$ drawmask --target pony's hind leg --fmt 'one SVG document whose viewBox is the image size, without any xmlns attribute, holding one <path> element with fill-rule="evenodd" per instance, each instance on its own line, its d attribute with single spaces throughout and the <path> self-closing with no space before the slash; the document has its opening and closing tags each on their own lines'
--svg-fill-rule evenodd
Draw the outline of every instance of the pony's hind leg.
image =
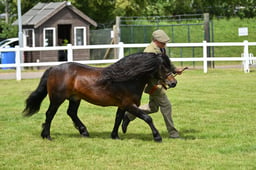
<svg viewBox="0 0 256 170">
<path fill-rule="evenodd" d="M 80 105 L 81 100 L 79 100 L 69 99 L 69 104 L 68 108 L 67 113 L 71 118 L 75 126 L 79 131 L 82 136 L 85 137 L 89 137 L 89 132 L 88 132 L 86 127 L 81 121 L 78 117 L 77 114 L 79 105 Z"/>
<path fill-rule="evenodd" d="M 50 135 L 50 128 L 52 120 L 54 117 L 59 107 L 62 102 L 61 102 L 58 104 L 50 102 L 50 105 L 46 113 L 46 118 L 45 123 L 43 123 L 42 127 L 43 129 L 41 133 L 41 137 L 44 138 L 45 138 L 49 140 L 53 140 L 52 139 Z"/>
</svg>

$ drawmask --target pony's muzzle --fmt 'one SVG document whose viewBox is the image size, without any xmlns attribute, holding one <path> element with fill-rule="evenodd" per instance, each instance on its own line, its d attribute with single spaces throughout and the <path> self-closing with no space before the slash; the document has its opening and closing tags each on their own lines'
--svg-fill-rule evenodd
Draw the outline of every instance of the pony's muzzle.
<svg viewBox="0 0 256 170">
<path fill-rule="evenodd" d="M 169 88 L 173 88 L 176 87 L 177 83 L 177 81 L 172 81 L 174 82 L 169 82 L 168 85 Z"/>
<path fill-rule="evenodd" d="M 175 75 L 171 74 L 169 76 L 168 74 L 167 80 L 166 78 L 165 83 L 168 87 L 168 88 L 172 88 L 176 87 L 177 83 L 177 80 L 175 79 Z"/>
</svg>

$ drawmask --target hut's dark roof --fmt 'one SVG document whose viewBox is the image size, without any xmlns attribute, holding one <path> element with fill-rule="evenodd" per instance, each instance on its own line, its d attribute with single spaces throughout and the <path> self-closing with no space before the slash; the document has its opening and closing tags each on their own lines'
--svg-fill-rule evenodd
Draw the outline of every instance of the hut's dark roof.
<svg viewBox="0 0 256 170">
<path fill-rule="evenodd" d="M 97 25 L 97 23 L 82 12 L 73 6 L 68 2 L 64 1 L 65 2 L 58 2 L 42 3 L 40 2 L 28 11 L 22 16 L 22 25 L 27 25 L 34 26 L 34 28 L 36 28 L 43 24 L 45 22 L 60 11 L 61 10 L 66 7 L 70 8 L 71 10 L 82 18 L 86 21 L 92 25 L 96 27 Z M 19 24 L 18 23 L 18 20 L 13 23 L 15 25 Z"/>
</svg>

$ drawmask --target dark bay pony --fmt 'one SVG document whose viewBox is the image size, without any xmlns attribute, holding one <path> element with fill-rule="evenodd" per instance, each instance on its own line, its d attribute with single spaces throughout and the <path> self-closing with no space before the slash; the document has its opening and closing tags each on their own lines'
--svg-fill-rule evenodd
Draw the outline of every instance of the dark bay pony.
<svg viewBox="0 0 256 170">
<path fill-rule="evenodd" d="M 51 67 L 45 71 L 36 90 L 32 92 L 26 100 L 26 106 L 23 112 L 25 116 L 30 116 L 39 111 L 43 99 L 48 95 L 50 102 L 50 104 L 46 113 L 46 117 L 41 134 L 42 138 L 45 138 L 51 140 L 50 131 L 51 122 L 59 107 L 66 99 L 69 100 L 69 105 L 67 111 L 75 126 L 79 131 L 81 135 L 85 137 L 89 136 L 86 126 L 82 123 L 77 114 L 81 99 L 85 100 L 93 104 L 101 106 L 118 106 L 114 126 L 110 137 L 114 139 L 119 139 L 118 130 L 124 115 L 125 111 L 128 111 L 146 122 L 150 126 L 155 141 L 161 141 L 162 139 L 158 131 L 154 125 L 151 117 L 143 112 L 138 108 L 145 85 L 150 79 L 155 78 L 166 83 L 165 79 L 170 71 L 170 61 L 168 57 L 164 55 L 151 53 L 137 53 L 125 57 L 110 66 L 103 68 L 92 67 L 74 62 L 66 63 L 57 66 Z"/>
</svg>

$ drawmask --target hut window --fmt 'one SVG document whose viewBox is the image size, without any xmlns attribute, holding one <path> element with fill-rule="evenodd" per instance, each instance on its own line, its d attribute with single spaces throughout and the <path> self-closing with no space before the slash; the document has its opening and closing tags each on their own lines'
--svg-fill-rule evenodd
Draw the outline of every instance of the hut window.
<svg viewBox="0 0 256 170">
<path fill-rule="evenodd" d="M 55 28 L 44 28 L 44 45 L 45 47 L 50 46 L 55 46 Z"/>
<path fill-rule="evenodd" d="M 84 27 L 76 27 L 75 26 L 74 31 L 75 37 L 74 35 L 75 40 L 75 42 L 74 40 L 76 46 L 81 46 L 86 45 L 86 40 L 85 42 L 86 38 L 86 28 Z"/>
<path fill-rule="evenodd" d="M 24 32 L 24 37 L 25 35 L 24 40 L 24 46 L 29 47 L 34 47 L 35 46 L 34 37 L 35 36 L 34 33 L 34 29 L 25 29 L 23 30 Z"/>
</svg>

